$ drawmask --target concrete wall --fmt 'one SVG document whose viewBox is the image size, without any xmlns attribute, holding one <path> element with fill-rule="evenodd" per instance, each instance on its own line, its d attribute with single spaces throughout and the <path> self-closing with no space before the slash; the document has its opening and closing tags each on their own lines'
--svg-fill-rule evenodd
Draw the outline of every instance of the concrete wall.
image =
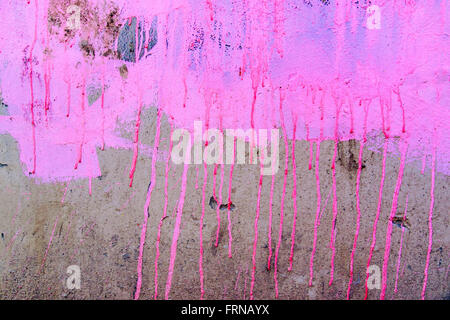
<svg viewBox="0 0 450 320">
<path fill-rule="evenodd" d="M 113 149 L 97 150 L 103 175 L 93 180 L 90 196 L 88 179 L 63 183 L 38 184 L 22 174 L 16 142 L 9 135 L 2 135 L 0 147 L 0 186 L 1 211 L 0 229 L 2 236 L 0 242 L 0 295 L 2 299 L 133 299 L 137 278 L 137 263 L 146 196 L 151 174 L 151 159 L 145 156 L 139 158 L 134 186 L 128 187 L 128 173 L 133 152 Z M 310 259 L 313 243 L 317 201 L 314 154 L 312 169 L 308 170 L 310 144 L 298 141 L 295 148 L 297 185 L 297 205 L 298 211 L 292 271 L 288 271 L 293 216 L 291 155 L 287 180 L 282 240 L 278 260 L 279 298 L 284 299 L 345 299 L 357 214 L 355 194 L 359 141 L 340 142 L 336 170 L 338 216 L 336 226 L 336 250 L 334 284 L 329 286 L 331 251 L 329 247 L 332 218 L 332 189 L 331 166 L 334 144 L 331 140 L 321 144 L 319 170 L 322 213 L 317 235 L 317 248 L 314 259 L 314 278 L 312 287 L 308 287 Z M 213 192 L 214 166 L 208 166 L 203 234 L 205 299 L 235 299 L 248 298 L 251 283 L 254 228 L 259 180 L 259 170 L 257 165 L 236 165 L 233 173 L 231 199 L 236 209 L 231 212 L 232 232 L 232 259 L 228 258 L 228 226 L 226 209 L 220 213 L 219 245 L 215 247 L 217 224 L 216 211 L 208 205 Z M 419 299 L 422 290 L 427 249 L 431 175 L 429 168 L 422 175 L 419 164 L 408 164 L 405 168 L 398 200 L 397 216 L 403 214 L 407 196 L 410 227 L 404 231 L 397 293 L 394 293 L 398 255 L 402 229 L 394 225 L 387 274 L 386 299 Z M 199 261 L 199 221 L 202 211 L 203 166 L 190 165 L 170 299 L 200 299 Z M 364 280 L 377 204 L 383 153 L 364 150 L 360 182 L 360 229 L 354 259 L 354 274 L 350 299 L 364 298 Z M 448 176 L 436 174 L 434 195 L 433 238 L 426 299 L 448 299 L 449 232 L 448 227 Z M 141 299 L 151 299 L 154 294 L 156 229 L 164 211 L 165 160 L 156 162 L 156 182 L 151 201 L 144 255 Z M 271 299 L 275 297 L 273 258 L 271 270 L 267 270 L 269 208 L 271 176 L 263 176 L 256 256 L 254 299 Z M 181 176 L 184 167 L 171 164 L 168 179 L 168 216 L 162 223 L 158 272 L 159 299 L 164 296 Z M 383 267 L 385 239 L 400 162 L 399 158 L 387 157 L 386 172 L 376 245 L 371 264 Z M 273 196 L 272 251 L 277 245 L 284 172 L 284 148 L 280 148 L 280 169 L 276 175 Z M 149 110 L 144 117 L 141 140 L 153 146 L 156 110 Z M 81 290 L 68 290 L 65 284 L 67 278 L 66 267 L 79 264 L 81 271 Z M 160 152 L 167 151 L 170 131 L 167 121 L 163 118 Z M 230 166 L 225 164 L 222 197 L 227 200 Z M 381 290 L 371 289 L 368 299 L 378 299 Z M 216 192 L 219 197 L 220 165 L 216 179 Z"/>
</svg>

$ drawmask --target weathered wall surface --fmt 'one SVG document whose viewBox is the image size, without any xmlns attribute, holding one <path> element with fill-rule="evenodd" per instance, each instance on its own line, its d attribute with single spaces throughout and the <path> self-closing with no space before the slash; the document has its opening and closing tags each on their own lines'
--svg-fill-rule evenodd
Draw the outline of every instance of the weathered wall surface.
<svg viewBox="0 0 450 320">
<path fill-rule="evenodd" d="M 6 31 L 0 37 L 0 299 L 154 299 L 250 299 L 365 299 L 367 265 L 379 270 L 380 287 L 366 290 L 368 299 L 449 299 L 449 286 L 449 102 L 448 11 L 446 1 L 423 2 L 415 1 L 306 1 L 284 0 L 208 1 L 187 0 L 165 1 L 34 0 L 27 2 L 2 1 L 0 5 L 0 28 Z M 193 134 L 198 120 L 204 133 L 208 129 L 279 130 L 278 151 L 273 176 L 260 174 L 261 147 L 257 156 L 258 164 L 249 164 L 249 147 L 262 141 L 247 139 L 246 164 L 229 165 L 175 164 L 172 148 L 181 146 L 172 136 L 181 129 Z M 74 264 L 81 268 L 81 289 L 68 290 L 66 269 Z M 193 140 L 211 149 L 218 136 Z M 222 205 L 231 200 L 230 211 Z"/>
<path fill-rule="evenodd" d="M 140 157 L 133 189 L 127 185 L 129 164 L 133 152 L 116 150 L 97 150 L 103 175 L 92 181 L 92 192 L 89 196 L 89 179 L 56 184 L 36 184 L 21 173 L 17 144 L 8 136 L 1 137 L 0 163 L 8 164 L 0 169 L 1 199 L 1 297 L 5 299 L 21 298 L 74 299 L 132 299 L 136 286 L 140 236 L 147 190 L 151 174 L 151 160 L 147 157 Z M 282 240 L 278 260 L 279 297 L 283 299 L 345 299 L 349 277 L 349 266 L 357 218 L 355 191 L 359 142 L 340 142 L 336 170 L 338 214 L 336 226 L 336 250 L 334 283 L 329 287 L 331 251 L 329 245 L 333 214 L 331 164 L 333 153 L 333 142 L 321 143 L 319 170 L 322 213 L 317 236 L 317 249 L 314 259 L 314 278 L 312 287 L 308 287 L 317 203 L 315 161 L 309 171 L 309 143 L 296 143 L 297 206 L 298 212 L 292 272 L 288 271 L 293 215 L 291 160 L 287 179 Z M 209 166 L 206 188 L 206 204 L 203 234 L 205 299 L 249 298 L 259 173 L 258 165 L 236 165 L 233 174 L 231 198 L 236 207 L 231 213 L 232 231 L 232 259 L 228 258 L 228 232 L 227 211 L 221 211 L 219 245 L 215 247 L 217 224 L 216 212 L 208 204 L 213 192 L 214 166 Z M 421 175 L 420 164 L 406 165 L 398 200 L 398 214 L 403 215 L 407 196 L 410 229 L 405 229 L 398 280 L 398 291 L 394 293 L 399 249 L 402 229 L 394 225 L 388 271 L 386 299 L 419 299 L 422 289 L 428 241 L 428 215 L 430 203 L 431 170 L 427 169 Z M 189 168 L 181 230 L 170 298 L 176 299 L 200 299 L 199 260 L 199 223 L 202 212 L 203 165 Z M 382 153 L 364 150 L 360 190 L 361 226 L 355 253 L 354 280 L 350 297 L 354 299 L 363 298 L 365 273 L 376 212 L 382 164 Z M 426 299 L 448 299 L 449 232 L 448 227 L 448 176 L 436 174 L 433 237 Z M 256 260 L 254 296 L 257 300 L 275 298 L 273 258 L 271 271 L 267 270 L 269 208 L 271 176 L 263 176 Z M 141 298 L 152 298 L 154 293 L 156 231 L 164 210 L 165 161 L 157 163 L 156 182 L 150 209 L 143 267 L 143 280 Z M 168 179 L 168 218 L 162 222 L 158 271 L 158 298 L 164 297 L 173 231 L 183 166 L 171 164 Z M 377 265 L 382 269 L 386 234 L 400 162 L 399 158 L 387 157 L 386 172 L 376 245 L 371 264 Z M 273 196 L 272 251 L 277 247 L 284 169 L 276 174 Z M 82 278 L 81 290 L 68 290 L 65 285 L 67 266 L 80 265 Z M 144 118 L 145 132 L 140 138 L 152 146 L 155 127 L 155 112 L 147 112 Z M 225 165 L 222 198 L 228 199 L 230 165 Z M 163 121 L 161 152 L 168 150 L 169 126 Z M 369 299 L 379 299 L 380 289 L 369 290 Z M 220 166 L 216 182 L 217 197 L 220 184 Z M 285 156 L 282 147 L 280 160 Z"/>
</svg>

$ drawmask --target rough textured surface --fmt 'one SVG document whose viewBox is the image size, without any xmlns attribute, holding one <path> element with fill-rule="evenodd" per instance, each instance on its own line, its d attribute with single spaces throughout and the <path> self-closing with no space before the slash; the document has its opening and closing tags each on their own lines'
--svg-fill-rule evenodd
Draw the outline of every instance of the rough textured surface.
<svg viewBox="0 0 450 320">
<path fill-rule="evenodd" d="M 5 299 L 21 298 L 74 299 L 131 299 L 135 290 L 140 228 L 152 163 L 147 156 L 139 159 L 133 188 L 128 188 L 128 172 L 132 152 L 113 150 L 98 151 L 103 176 L 92 181 L 92 195 L 89 196 L 88 179 L 83 179 L 64 184 L 35 184 L 21 173 L 17 145 L 10 136 L 1 136 L 0 162 L 8 165 L 0 169 L 1 211 L 1 277 L 0 296 Z M 339 157 L 336 167 L 338 205 L 335 278 L 333 286 L 328 287 L 331 252 L 329 247 L 332 211 L 331 178 L 332 142 L 322 142 L 320 160 L 320 176 L 323 211 L 319 229 L 313 286 L 309 288 L 309 262 L 312 245 L 317 196 L 314 161 L 312 170 L 308 170 L 309 143 L 296 143 L 298 217 L 293 270 L 288 272 L 293 205 L 290 195 L 292 188 L 292 173 L 289 168 L 285 206 L 285 221 L 279 259 L 279 273 L 280 299 L 345 299 L 349 275 L 349 264 L 356 219 L 355 189 L 356 171 L 351 159 L 359 152 L 359 142 L 345 142 L 339 145 Z M 213 192 L 213 166 L 209 166 L 204 231 L 205 298 L 212 299 L 249 298 L 252 261 L 253 229 L 259 173 L 256 165 L 235 165 L 231 199 L 237 208 L 232 212 L 233 258 L 228 258 L 227 212 L 222 211 L 219 247 L 214 246 L 217 225 L 216 212 L 207 203 Z M 419 299 L 421 293 L 428 235 L 427 219 L 430 197 L 430 170 L 420 173 L 420 165 L 407 165 L 399 197 L 398 213 L 402 213 L 408 195 L 408 216 L 412 227 L 405 234 L 397 294 L 393 294 L 401 229 L 394 226 L 388 274 L 387 299 Z M 203 166 L 199 166 L 198 189 L 195 165 L 190 167 L 189 176 L 171 295 L 173 299 L 198 299 L 200 295 L 198 267 L 199 247 L 199 220 L 201 213 Z M 361 175 L 361 231 L 355 256 L 355 278 L 351 298 L 363 298 L 365 272 L 376 209 L 383 154 L 364 150 L 364 166 Z M 449 232 L 448 209 L 448 177 L 437 174 L 436 179 L 434 233 L 426 299 L 448 299 Z M 273 269 L 267 272 L 268 242 L 267 237 L 271 176 L 263 178 L 256 267 L 255 299 L 274 299 Z M 163 211 L 165 166 L 162 161 L 157 163 L 157 178 L 151 208 L 144 257 L 142 298 L 152 298 L 154 293 L 154 264 L 157 227 Z M 159 271 L 160 297 L 164 297 L 176 202 L 179 194 L 182 166 L 171 165 L 169 177 L 169 194 L 168 217 L 162 224 Z M 400 160 L 388 157 L 382 209 L 372 264 L 382 267 L 385 237 Z M 272 248 L 276 247 L 280 210 L 283 170 L 276 175 L 273 208 Z M 82 274 L 82 290 L 65 289 L 66 267 L 75 264 L 80 265 Z M 147 112 L 143 118 L 144 129 L 141 139 L 152 146 L 155 127 L 155 112 Z M 161 152 L 167 150 L 169 128 L 163 120 Z M 56 219 L 58 219 L 54 236 L 43 267 L 39 272 Z M 380 290 L 369 290 L 369 299 L 378 299 Z M 224 179 L 223 198 L 227 199 L 228 179 Z M 225 178 L 229 173 L 230 165 L 225 165 Z M 217 189 L 220 182 L 220 170 L 218 170 Z M 279 159 L 285 159 L 282 151 Z"/>
</svg>

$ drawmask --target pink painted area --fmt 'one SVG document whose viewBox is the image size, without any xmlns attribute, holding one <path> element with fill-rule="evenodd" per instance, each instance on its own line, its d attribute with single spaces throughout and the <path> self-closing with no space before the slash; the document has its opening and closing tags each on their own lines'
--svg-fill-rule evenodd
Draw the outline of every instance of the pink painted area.
<svg viewBox="0 0 450 320">
<path fill-rule="evenodd" d="M 98 148 L 125 148 L 135 150 L 130 162 L 132 178 L 139 144 L 137 134 L 133 140 L 123 137 L 118 129 L 122 126 L 139 128 L 139 113 L 155 101 L 176 127 L 193 128 L 194 120 L 202 119 L 211 127 L 240 128 L 266 128 L 280 125 L 279 119 L 271 117 L 271 111 L 277 103 L 268 98 L 281 87 L 286 91 L 284 113 L 299 116 L 295 139 L 335 139 L 335 110 L 332 97 L 339 97 L 343 102 L 338 133 L 339 140 L 363 137 L 364 109 L 357 103 L 361 99 L 373 99 L 373 105 L 368 116 L 368 149 L 375 148 L 374 139 L 380 131 L 388 137 L 400 137 L 409 144 L 408 162 L 420 160 L 424 154 L 431 154 L 430 134 L 436 129 L 438 171 L 449 174 L 449 112 L 449 43 L 445 40 L 446 10 L 445 1 L 432 2 L 374 1 L 381 9 L 381 29 L 368 29 L 366 11 L 348 1 L 294 9 L 283 1 L 264 2 L 252 0 L 237 3 L 231 2 L 184 0 L 133 1 L 115 0 L 124 22 L 132 16 L 148 26 L 153 17 L 157 17 L 158 41 L 151 54 L 135 63 L 127 62 L 128 78 L 123 80 L 118 70 L 125 62 L 115 59 L 106 59 L 98 54 L 93 58 L 84 57 L 79 46 L 80 41 L 88 39 L 96 48 L 101 46 L 101 37 L 94 38 L 93 31 L 83 28 L 66 44 L 61 36 L 48 32 L 49 0 L 4 1 L 0 4 L 1 30 L 9 30 L 0 36 L 1 95 L 8 108 L 8 115 L 0 115 L 0 133 L 8 133 L 17 140 L 24 174 L 45 182 L 97 176 L 101 174 L 97 156 Z M 101 98 L 88 106 L 86 89 L 94 86 L 102 89 Z M 291 134 L 293 124 L 287 121 L 285 130 Z M 89 0 L 92 6 L 103 2 L 99 0 Z"/>
</svg>

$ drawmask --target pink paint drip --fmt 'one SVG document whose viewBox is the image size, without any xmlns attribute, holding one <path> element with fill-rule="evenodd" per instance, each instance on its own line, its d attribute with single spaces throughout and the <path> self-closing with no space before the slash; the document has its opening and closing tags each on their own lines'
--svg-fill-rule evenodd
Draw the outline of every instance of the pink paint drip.
<svg viewBox="0 0 450 320">
<path fill-rule="evenodd" d="M 232 163 L 230 167 L 229 185 L 228 192 L 228 206 L 227 210 L 228 228 L 228 257 L 232 259 L 232 239 L 233 241 L 232 234 L 231 211 L 231 207 L 232 201 L 231 203 L 232 183 L 234 167 L 234 163 L 236 155 L 236 137 L 234 137 L 233 144 L 233 156 Z"/>
<path fill-rule="evenodd" d="M 364 120 L 364 127 L 363 140 L 360 144 L 359 156 L 358 161 L 358 166 L 356 184 L 356 191 L 355 189 L 356 197 L 356 203 L 357 215 L 356 228 L 354 238 L 353 246 L 351 254 L 350 269 L 350 273 L 348 286 L 347 291 L 347 300 L 351 299 L 350 298 L 351 288 L 353 280 L 354 258 L 357 246 L 357 242 L 359 234 L 360 226 L 361 213 L 360 206 L 360 184 L 362 165 L 362 161 L 364 146 L 367 141 L 367 125 L 368 109 L 371 102 L 364 102 L 360 101 L 360 107 L 363 103 L 364 115 L 365 113 Z"/>
<path fill-rule="evenodd" d="M 161 118 L 162 114 L 160 110 L 158 110 L 156 131 L 153 151 L 152 160 L 151 178 L 150 185 L 147 192 L 146 202 L 144 208 L 144 221 L 142 225 L 139 250 L 139 254 L 137 268 L 137 274 L 138 276 L 134 298 L 135 300 L 139 299 L 142 283 L 142 276 L 143 254 L 147 229 L 148 219 L 150 214 L 149 209 L 151 201 L 151 197 L 156 181 L 156 161 L 158 148 L 160 140 L 160 134 Z"/>
<path fill-rule="evenodd" d="M 134 175 L 136 168 L 139 151 L 139 138 L 141 119 L 142 105 L 141 98 L 139 98 L 139 105 L 137 115 L 135 131 L 134 142 L 134 151 L 131 169 L 130 170 L 129 177 L 130 181 L 129 186 L 132 187 L 133 183 Z"/>
<path fill-rule="evenodd" d="M 401 236 L 399 248 L 398 252 L 398 256 L 396 272 L 396 278 L 395 282 L 394 293 L 397 293 L 398 289 L 397 291 L 398 284 L 399 272 L 401 261 L 402 251 L 405 228 L 404 226 L 401 226 L 402 231 Z M 406 219 L 408 204 L 408 195 L 407 195 L 405 203 L 405 207 L 403 219 L 405 220 Z"/>
<path fill-rule="evenodd" d="M 252 273 L 250 291 L 250 300 L 254 300 L 253 291 L 255 282 L 256 262 L 256 253 L 258 237 L 258 224 L 260 213 L 260 207 L 261 193 L 263 180 L 262 167 L 262 162 L 261 165 L 261 169 L 259 182 L 257 199 L 256 212 L 254 224 L 254 241 L 253 245 L 252 262 Z"/>
<path fill-rule="evenodd" d="M 314 226 L 314 233 L 313 246 L 311 254 L 310 263 L 310 268 L 309 266 L 310 271 L 309 286 L 312 286 L 314 271 L 313 269 L 314 265 L 314 257 L 316 249 L 317 241 L 318 228 L 320 225 L 320 220 L 321 200 L 320 183 L 319 168 L 320 146 L 320 141 L 316 141 L 316 158 L 315 171 L 316 179 L 317 205 L 316 216 Z"/>
<path fill-rule="evenodd" d="M 354 257 L 356 250 L 360 226 L 361 211 L 360 208 L 360 181 L 362 166 L 362 159 L 364 146 L 364 142 L 360 142 L 360 146 L 359 155 L 357 175 L 356 186 L 356 206 L 357 212 L 356 229 L 354 237 L 353 247 L 351 253 L 350 268 L 350 272 L 348 285 L 347 290 L 347 300 L 351 299 L 350 298 L 351 288 L 353 280 L 354 262 Z"/>
<path fill-rule="evenodd" d="M 425 169 L 426 163 L 426 159 L 427 157 L 425 153 L 422 158 L 422 164 L 421 173 L 423 176 Z"/>
<path fill-rule="evenodd" d="M 286 189 L 288 170 L 288 143 L 287 139 L 286 130 L 284 126 L 282 121 L 283 136 L 285 147 L 285 165 L 283 185 L 283 189 L 281 198 L 280 211 L 280 216 L 279 229 L 278 240 L 276 249 L 275 253 L 274 270 L 275 292 L 276 299 L 279 297 L 278 282 L 277 276 L 278 266 L 278 255 L 282 240 L 283 225 L 284 215 L 284 202 L 286 193 Z M 280 118 L 283 119 L 282 114 L 282 108 L 283 102 L 285 95 L 281 88 L 280 90 Z"/>
<path fill-rule="evenodd" d="M 156 243 L 155 245 L 156 249 L 154 268 L 155 272 L 154 277 L 154 285 L 155 289 L 154 294 L 154 299 L 156 300 L 158 296 L 158 263 L 160 254 L 159 245 L 160 245 L 161 231 L 163 220 L 167 217 L 168 197 L 168 179 L 170 168 L 169 161 L 170 163 L 170 156 L 166 159 L 165 175 L 164 198 L 164 202 L 163 215 L 159 222 Z M 171 124 L 170 140 L 169 147 L 169 154 L 171 154 L 173 146 L 173 142 L 172 138 L 173 132 L 173 128 Z"/>
<path fill-rule="evenodd" d="M 171 287 L 174 268 L 176 256 L 177 246 L 177 242 L 179 237 L 183 210 L 184 203 L 186 190 L 187 178 L 187 174 L 189 167 L 188 161 L 185 161 L 184 168 L 182 176 L 182 182 L 180 195 L 178 205 L 176 218 L 172 241 L 170 259 L 167 279 L 166 284 L 165 295 L 165 299 L 168 301 Z"/>
<path fill-rule="evenodd" d="M 33 52 L 37 41 L 38 19 L 38 0 L 35 0 L 35 17 L 34 36 L 30 51 L 29 61 L 30 65 L 30 71 L 29 75 L 30 83 L 30 96 L 31 100 L 30 104 L 31 122 L 32 130 L 33 152 L 33 168 L 30 174 L 35 174 L 36 172 L 36 128 L 34 108 L 34 97 L 33 74 Z"/>
<path fill-rule="evenodd" d="M 312 168 L 313 152 L 313 141 L 309 141 L 310 147 L 310 154 L 308 168 L 310 171 Z"/>
<path fill-rule="evenodd" d="M 371 246 L 369 251 L 369 255 L 367 263 L 366 272 L 365 291 L 365 295 L 364 300 L 366 300 L 368 295 L 368 282 L 369 274 L 368 269 L 369 269 L 372 257 L 375 247 L 376 243 L 376 239 L 377 227 L 381 211 L 382 201 L 382 196 L 384 184 L 386 164 L 387 151 L 388 145 L 388 141 L 389 140 L 385 139 L 383 149 L 382 172 L 381 181 L 380 179 L 379 195 L 377 209 L 376 217 L 375 217 L 373 225 L 372 238 Z"/>
<path fill-rule="evenodd" d="M 218 247 L 219 242 L 220 224 L 220 205 L 222 202 L 222 194 L 224 175 L 224 166 L 225 165 L 221 164 L 221 170 L 220 183 L 219 192 L 218 203 L 216 209 L 217 222 L 218 224 L 216 234 L 216 238 L 215 247 Z"/>
<path fill-rule="evenodd" d="M 207 180 L 208 176 L 207 167 L 206 163 L 204 163 L 204 179 L 202 191 L 202 212 L 200 220 L 199 235 L 200 250 L 199 259 L 199 271 L 200 279 L 201 295 L 201 299 L 203 299 L 205 293 L 204 286 L 204 281 L 203 260 L 203 224 L 205 212 L 205 208 L 206 188 Z"/>
<path fill-rule="evenodd" d="M 297 215 L 297 183 L 296 168 L 295 149 L 296 123 L 296 119 L 294 116 L 293 122 L 294 120 L 293 135 L 294 139 L 292 141 L 292 153 L 291 151 L 292 159 L 293 184 L 292 196 L 294 213 L 293 220 L 291 238 L 291 247 L 289 259 L 289 266 L 288 271 L 292 271 L 293 263 L 293 259 L 295 240 L 296 225 Z"/>
<path fill-rule="evenodd" d="M 335 245 L 335 235 L 337 214 L 338 210 L 337 209 L 337 201 L 336 178 L 336 162 L 338 143 L 338 128 L 339 120 L 340 106 L 338 107 L 337 101 L 335 101 L 336 109 L 335 135 L 334 148 L 334 152 L 332 160 L 332 181 L 333 203 L 333 214 L 331 231 L 330 238 L 330 248 L 332 252 L 330 264 L 330 275 L 329 286 L 331 286 L 334 280 L 334 261 L 336 252 Z"/>
<path fill-rule="evenodd" d="M 269 212 L 268 233 L 268 255 L 267 270 L 271 269 L 272 247 L 272 228 L 273 208 L 273 197 L 274 191 L 275 175 L 276 174 L 272 173 L 272 177 L 270 194 L 269 207 Z"/>
<path fill-rule="evenodd" d="M 393 197 L 393 200 L 386 233 L 386 240 L 384 256 L 383 264 L 382 277 L 382 284 L 380 296 L 380 300 L 384 300 L 387 284 L 387 273 L 389 257 L 391 244 L 392 224 L 392 220 L 395 215 L 395 212 L 397 208 L 398 195 L 399 195 L 403 174 L 405 164 L 405 160 L 407 151 L 407 146 L 405 146 L 401 156 L 401 160 L 396 186 Z"/>
<path fill-rule="evenodd" d="M 429 233 L 428 246 L 426 262 L 424 272 L 424 277 L 423 286 L 421 294 L 421 299 L 424 300 L 425 298 L 425 294 L 427 285 L 428 275 L 428 270 L 429 266 L 432 247 L 433 239 L 433 228 L 432 223 L 434 203 L 434 197 L 435 179 L 436 157 L 436 149 L 433 150 L 432 157 L 432 162 L 431 179 L 430 198 L 431 198 L 430 202 L 429 217 L 428 221 Z"/>
</svg>

